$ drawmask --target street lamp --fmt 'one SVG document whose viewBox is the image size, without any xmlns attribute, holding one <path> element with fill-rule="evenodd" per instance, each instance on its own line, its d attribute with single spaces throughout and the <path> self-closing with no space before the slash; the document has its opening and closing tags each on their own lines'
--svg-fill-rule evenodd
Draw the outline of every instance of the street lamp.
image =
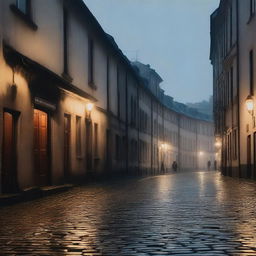
<svg viewBox="0 0 256 256">
<path fill-rule="evenodd" d="M 90 102 L 89 101 L 86 105 L 86 115 L 89 120 L 91 117 L 91 113 L 94 107 L 94 104 Z"/>
<path fill-rule="evenodd" d="M 215 147 L 218 148 L 220 148 L 222 144 L 220 141 L 216 141 L 215 143 Z"/>
<path fill-rule="evenodd" d="M 253 99 L 251 95 L 248 95 L 245 102 L 247 110 L 249 113 L 249 114 L 253 116 L 254 107 L 254 103 Z"/>
<path fill-rule="evenodd" d="M 168 149 L 167 148 L 167 144 L 164 143 L 160 145 L 160 148 L 164 150 Z"/>
</svg>

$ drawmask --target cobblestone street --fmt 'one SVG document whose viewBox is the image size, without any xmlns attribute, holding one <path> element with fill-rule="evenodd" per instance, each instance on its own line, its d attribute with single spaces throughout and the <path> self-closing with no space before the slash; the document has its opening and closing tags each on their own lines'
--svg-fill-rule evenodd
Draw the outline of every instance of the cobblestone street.
<svg viewBox="0 0 256 256">
<path fill-rule="evenodd" d="M 222 177 L 218 172 L 206 172 L 181 173 L 151 177 L 96 183 L 82 187 L 78 187 L 64 193 L 33 201 L 6 207 L 0 209 L 0 255 L 87 255 L 95 256 L 136 255 L 140 256 L 157 255 L 256 255 L 256 221 L 255 217 L 256 201 L 256 186 L 255 182 Z"/>
</svg>

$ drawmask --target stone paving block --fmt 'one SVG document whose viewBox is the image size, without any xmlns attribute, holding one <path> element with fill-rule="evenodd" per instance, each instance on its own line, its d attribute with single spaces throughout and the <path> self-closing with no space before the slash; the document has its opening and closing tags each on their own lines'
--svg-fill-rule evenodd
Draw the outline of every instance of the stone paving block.
<svg viewBox="0 0 256 256">
<path fill-rule="evenodd" d="M 111 183 L 105 182 L 83 187 L 77 187 L 62 194 L 57 194 L 50 197 L 0 208 L 0 256 L 13 255 L 45 255 L 64 256 L 71 255 L 94 256 L 108 256 L 193 255 L 209 256 L 228 255 L 256 255 L 256 219 L 254 215 L 256 203 L 256 182 L 249 183 L 223 177 L 214 172 L 198 173 L 180 173 L 176 175 L 165 175 L 144 179 L 125 180 Z M 202 191 L 200 180 L 204 180 L 204 188 Z"/>
</svg>

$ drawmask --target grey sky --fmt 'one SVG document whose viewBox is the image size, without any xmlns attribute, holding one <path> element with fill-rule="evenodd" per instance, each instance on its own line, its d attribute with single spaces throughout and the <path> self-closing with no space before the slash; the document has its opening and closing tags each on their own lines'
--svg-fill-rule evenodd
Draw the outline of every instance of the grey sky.
<svg viewBox="0 0 256 256">
<path fill-rule="evenodd" d="M 166 92 L 180 102 L 194 102 L 209 98 L 212 93 L 212 69 L 209 60 L 210 30 L 210 15 L 218 6 L 219 0 L 83 0 L 97 19 L 105 31 L 113 36 L 120 48 L 129 59 L 133 60 L 137 57 L 138 60 L 146 64 L 150 64 L 160 75 L 163 79 L 162 87 Z"/>
</svg>

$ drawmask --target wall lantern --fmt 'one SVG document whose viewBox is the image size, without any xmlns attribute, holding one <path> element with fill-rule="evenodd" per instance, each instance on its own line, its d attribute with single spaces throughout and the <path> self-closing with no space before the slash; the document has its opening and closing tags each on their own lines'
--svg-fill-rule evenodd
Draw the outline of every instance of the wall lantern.
<svg viewBox="0 0 256 256">
<path fill-rule="evenodd" d="M 167 150 L 168 146 L 166 143 L 162 143 L 160 146 L 161 149 L 163 150 Z"/>
<path fill-rule="evenodd" d="M 200 151 L 199 154 L 199 156 L 203 156 L 204 154 L 204 152 Z"/>
<path fill-rule="evenodd" d="M 254 103 L 253 99 L 251 95 L 247 95 L 249 96 L 247 97 L 245 102 L 247 110 L 249 113 L 249 114 L 253 115 L 254 107 Z"/>
<path fill-rule="evenodd" d="M 91 118 L 91 113 L 94 107 L 94 104 L 90 102 L 89 101 L 86 105 L 86 116 L 87 118 Z"/>
<path fill-rule="evenodd" d="M 221 147 L 222 143 L 220 141 L 216 141 L 215 144 L 216 147 L 219 148 Z"/>
</svg>

